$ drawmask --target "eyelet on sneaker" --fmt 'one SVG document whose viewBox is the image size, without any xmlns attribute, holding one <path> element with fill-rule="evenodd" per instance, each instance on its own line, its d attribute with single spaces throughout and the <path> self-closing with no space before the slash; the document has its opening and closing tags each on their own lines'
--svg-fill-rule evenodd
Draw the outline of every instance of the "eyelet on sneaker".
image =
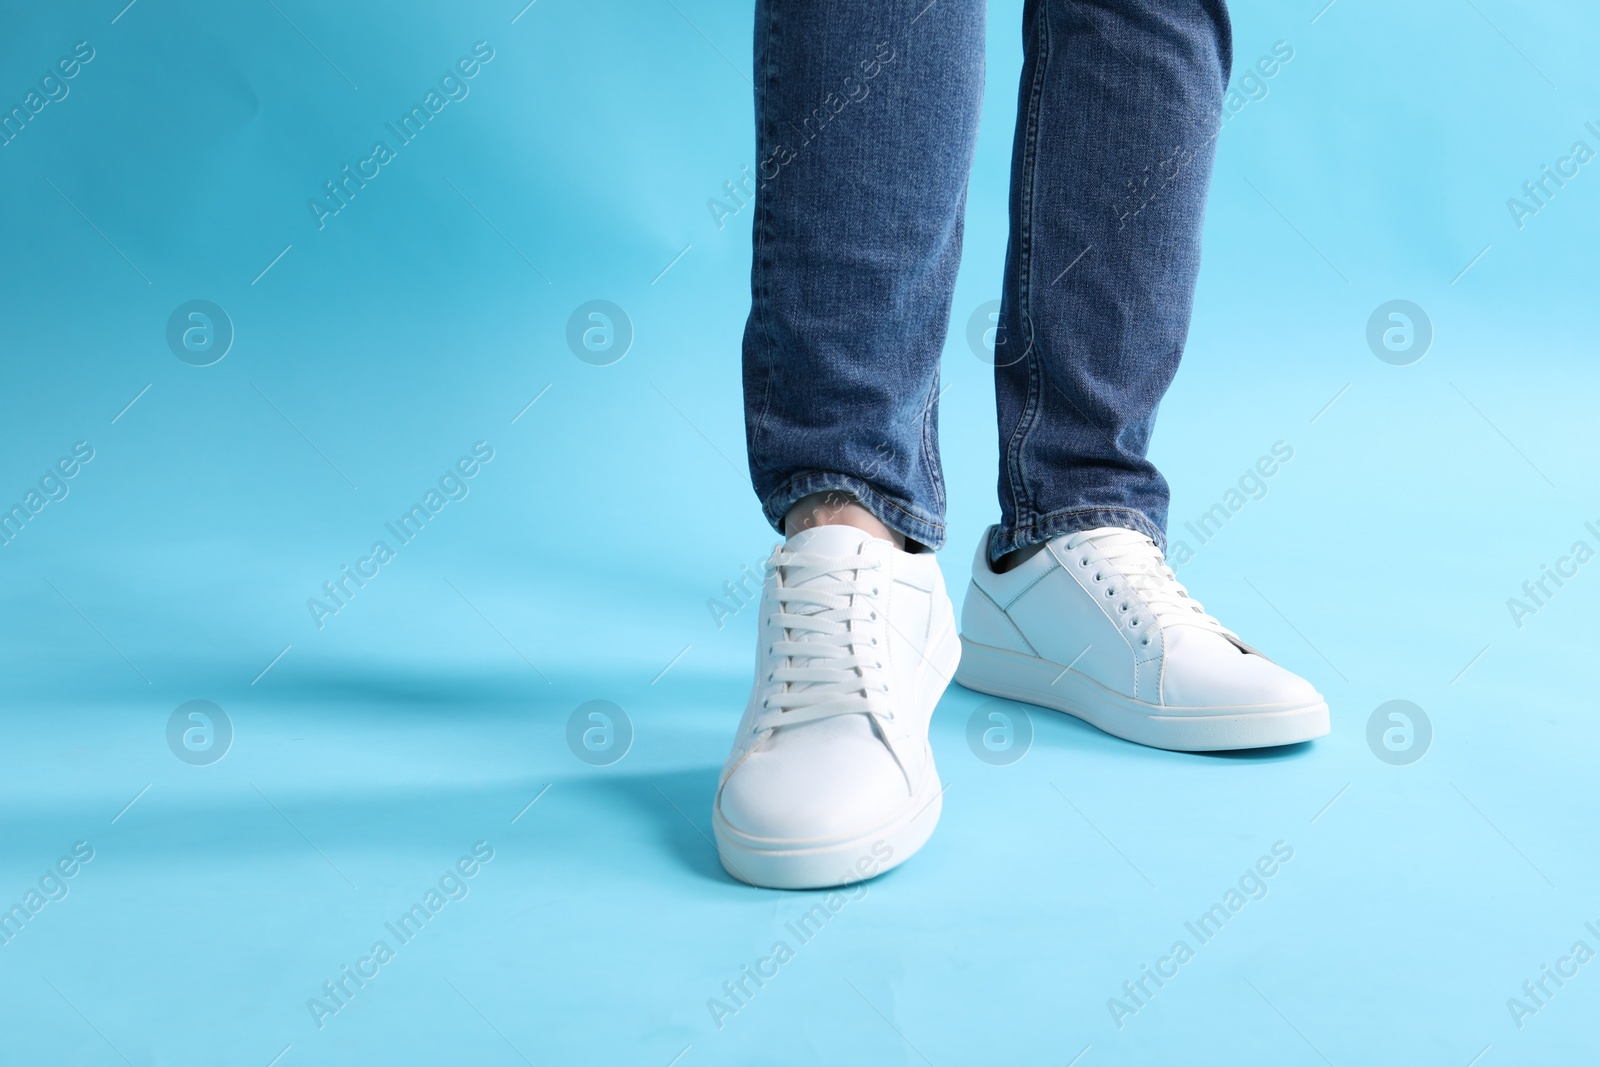
<svg viewBox="0 0 1600 1067">
<path fill-rule="evenodd" d="M 1116 591 L 1115 587 L 1108 586 L 1106 592 L 1107 598 L 1111 597 L 1115 595 Z"/>
<path fill-rule="evenodd" d="M 1148 636 L 1141 640 L 1141 646 L 1146 647 L 1150 646 L 1150 640 Z"/>
<path fill-rule="evenodd" d="M 877 636 L 873 636 L 870 641 L 871 646 L 877 646 L 879 643 Z"/>
<path fill-rule="evenodd" d="M 1131 618 L 1129 624 L 1131 628 L 1136 628 L 1139 624 L 1139 620 L 1137 616 Z"/>
<path fill-rule="evenodd" d="M 1089 559 L 1086 557 L 1080 558 L 1080 566 L 1087 567 L 1089 563 Z"/>
<path fill-rule="evenodd" d="M 878 615 L 875 610 L 869 613 L 868 621 L 877 621 Z"/>
<path fill-rule="evenodd" d="M 1099 582 L 1103 580 L 1103 575 L 1096 574 L 1093 579 L 1095 582 Z"/>
<path fill-rule="evenodd" d="M 1126 613 L 1129 609 L 1129 605 L 1125 602 L 1119 606 L 1119 613 Z"/>
</svg>

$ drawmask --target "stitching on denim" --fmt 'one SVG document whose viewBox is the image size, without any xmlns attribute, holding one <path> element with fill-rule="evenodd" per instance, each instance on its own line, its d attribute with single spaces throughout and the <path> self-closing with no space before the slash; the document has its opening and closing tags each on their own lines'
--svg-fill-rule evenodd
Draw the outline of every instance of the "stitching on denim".
<svg viewBox="0 0 1600 1067">
<path fill-rule="evenodd" d="M 1218 58 L 1220 63 L 1221 83 L 1219 97 L 1225 94 L 1230 81 L 1234 58 L 1233 39 L 1231 16 L 1225 0 L 1216 0 L 1212 18 L 1216 25 Z"/>
<path fill-rule="evenodd" d="M 1016 534 L 1039 533 L 1046 532 L 1057 520 L 1078 516 L 1103 514 L 1109 516 L 1128 516 L 1137 522 L 1136 531 L 1148 534 L 1159 544 L 1165 545 L 1166 539 L 1165 532 L 1138 509 L 1103 505 L 1101 506 L 1075 507 L 1057 510 L 1042 516 L 1035 522 L 1017 526 L 1012 532 Z"/>
<path fill-rule="evenodd" d="M 1007 444 L 1007 474 L 1017 518 L 1031 521 L 1037 514 L 1037 506 L 1028 490 L 1027 476 L 1023 468 L 1026 441 L 1037 419 L 1041 395 L 1042 362 L 1036 351 L 1031 326 L 1031 273 L 1033 262 L 1033 224 L 1038 158 L 1037 148 L 1042 100 L 1051 51 L 1049 15 L 1046 5 L 1042 3 L 1036 16 L 1035 45 L 1038 50 L 1037 66 L 1030 92 L 1021 172 L 1024 187 L 1019 193 L 1019 244 L 1017 278 L 1017 311 L 1021 320 L 1029 323 L 1028 388 L 1022 412 Z"/>
<path fill-rule="evenodd" d="M 933 436 L 936 431 L 937 408 L 941 370 L 936 359 L 933 368 L 932 380 L 921 416 L 921 449 L 926 479 L 931 490 L 938 513 L 943 516 L 945 509 L 945 494 L 941 468 Z"/>
<path fill-rule="evenodd" d="M 752 480 L 762 468 L 757 459 L 770 417 L 774 393 L 774 380 L 777 374 L 776 345 L 770 322 L 770 290 L 768 281 L 771 268 L 769 256 L 771 208 L 767 197 L 761 193 L 759 161 L 757 167 L 757 202 L 753 230 L 753 261 L 759 268 L 757 291 L 752 294 L 754 315 L 757 321 L 757 331 L 765 343 L 761 405 L 747 443 Z M 776 97 L 776 64 L 764 61 L 761 65 L 765 74 L 763 81 L 764 103 L 761 118 L 768 141 L 774 125 L 766 109 Z M 763 58 L 770 53 L 776 39 L 776 0 L 768 0 L 763 5 L 765 38 L 761 43 L 760 53 Z"/>
<path fill-rule="evenodd" d="M 1054 520 L 1077 515 L 1110 514 L 1130 516 L 1153 528 L 1154 523 L 1138 509 L 1112 505 L 1092 505 L 1071 507 L 1057 510 L 1041 516 L 1036 522 L 1016 528 L 1018 532 L 1051 525 Z"/>
</svg>

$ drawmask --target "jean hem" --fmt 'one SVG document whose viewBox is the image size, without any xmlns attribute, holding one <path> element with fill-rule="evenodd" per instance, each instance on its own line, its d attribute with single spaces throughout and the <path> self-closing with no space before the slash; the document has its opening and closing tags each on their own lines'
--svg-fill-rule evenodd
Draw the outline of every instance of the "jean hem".
<svg viewBox="0 0 1600 1067">
<path fill-rule="evenodd" d="M 1094 506 L 1062 509 L 1042 516 L 1032 523 L 1007 528 L 1004 524 L 997 528 L 989 544 L 989 558 L 991 565 L 1000 557 L 1021 548 L 1067 534 L 1105 527 L 1121 527 L 1149 536 L 1165 554 L 1166 538 L 1164 531 L 1139 510 L 1133 508 Z"/>
<path fill-rule="evenodd" d="M 764 514 L 775 530 L 782 534 L 784 516 L 797 501 L 812 494 L 830 491 L 846 492 L 889 528 L 931 550 L 943 548 L 945 541 L 945 524 L 907 501 L 891 497 L 861 478 L 836 472 L 812 471 L 792 475 L 762 500 Z"/>
</svg>

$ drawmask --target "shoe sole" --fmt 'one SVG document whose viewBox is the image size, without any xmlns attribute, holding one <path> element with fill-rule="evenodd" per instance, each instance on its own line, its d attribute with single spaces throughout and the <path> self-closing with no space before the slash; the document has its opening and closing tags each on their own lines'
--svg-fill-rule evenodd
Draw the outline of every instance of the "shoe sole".
<svg viewBox="0 0 1600 1067">
<path fill-rule="evenodd" d="M 962 656 L 954 680 L 964 687 L 982 693 L 1028 703 L 1069 714 L 1108 734 L 1150 747 L 1176 751 L 1218 751 L 1275 747 L 1317 739 L 1331 732 L 1327 702 L 1285 706 L 1263 705 L 1186 708 L 1160 708 L 1114 692 L 1092 679 L 1055 662 L 961 639 Z"/>
<path fill-rule="evenodd" d="M 919 850 L 932 835 L 942 810 L 942 788 L 929 746 L 925 755 L 925 773 L 917 788 L 894 818 L 872 830 L 834 841 L 790 841 L 751 837 L 728 826 L 717 803 L 713 809 L 713 830 L 721 865 L 733 878 L 760 888 L 799 890 L 835 887 L 864 881 L 899 866 Z M 953 625 L 922 662 L 918 685 L 924 722 L 929 719 L 961 657 L 961 644 Z"/>
</svg>

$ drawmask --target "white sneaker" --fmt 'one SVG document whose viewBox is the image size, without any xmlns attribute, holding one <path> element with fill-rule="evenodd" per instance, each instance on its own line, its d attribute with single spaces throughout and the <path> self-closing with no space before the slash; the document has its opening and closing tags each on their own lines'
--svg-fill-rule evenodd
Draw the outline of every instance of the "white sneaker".
<svg viewBox="0 0 1600 1067">
<path fill-rule="evenodd" d="M 761 601 L 756 680 L 714 800 L 713 827 L 721 860 L 728 873 L 752 885 L 790 889 L 818 888 L 860 881 L 904 862 L 928 839 L 939 817 L 941 790 L 928 741 L 930 715 L 956 666 L 960 650 L 951 603 L 932 552 L 907 553 L 854 527 L 827 524 L 790 537 L 769 559 Z"/>
<path fill-rule="evenodd" d="M 1150 537 L 1124 528 L 1101 528 L 1057 537 L 1026 562 L 1005 574 L 992 571 L 986 554 L 992 527 L 980 543 L 962 616 L 962 657 L 956 680 L 970 689 L 1067 712 L 1113 735 L 1153 747 L 1191 751 L 1242 749 L 1292 744 L 1329 734 L 1328 704 L 1311 684 L 1246 645 L 1189 596 Z"/>
</svg>

